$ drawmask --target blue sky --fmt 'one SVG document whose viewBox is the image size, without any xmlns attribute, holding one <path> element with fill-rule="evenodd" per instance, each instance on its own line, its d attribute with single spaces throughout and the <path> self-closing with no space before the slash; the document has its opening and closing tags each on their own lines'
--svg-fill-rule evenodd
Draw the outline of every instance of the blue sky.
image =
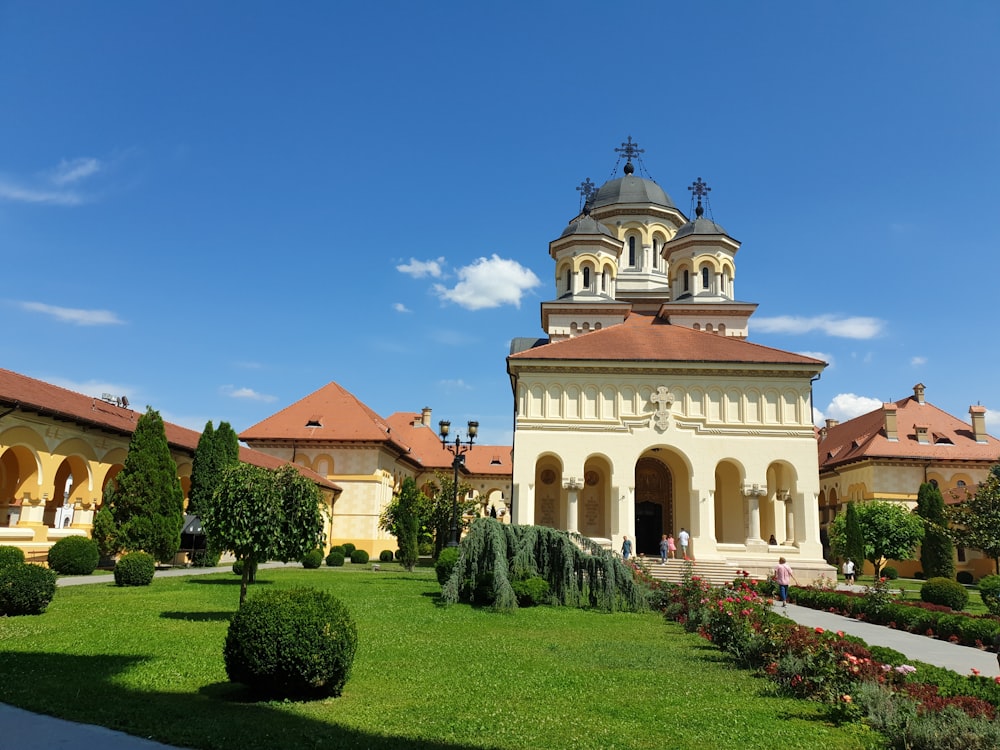
<svg viewBox="0 0 1000 750">
<path fill-rule="evenodd" d="M 510 442 L 513 404 L 504 362 L 511 337 L 541 335 L 538 303 L 554 297 L 553 267 L 546 248 L 579 209 L 578 183 L 611 179 L 616 147 L 630 135 L 641 145 L 646 170 L 690 217 L 688 185 L 700 175 L 711 187 L 711 215 L 743 245 L 737 257 L 736 296 L 760 305 L 750 324 L 750 341 L 822 357 L 831 363 L 813 391 L 817 416 L 847 419 L 926 384 L 928 400 L 964 419 L 974 402 L 988 407 L 990 432 L 1000 433 L 999 355 L 992 325 L 1000 250 L 995 223 L 1000 192 L 1000 5 L 994 2 L 534 3 L 27 2 L 0 0 L 0 313 L 4 342 L 0 366 L 86 393 L 126 394 L 135 409 L 150 404 L 169 420 L 200 430 L 208 419 L 242 430 L 333 380 L 383 415 L 432 406 L 435 419 L 480 420 L 483 442 Z"/>
</svg>

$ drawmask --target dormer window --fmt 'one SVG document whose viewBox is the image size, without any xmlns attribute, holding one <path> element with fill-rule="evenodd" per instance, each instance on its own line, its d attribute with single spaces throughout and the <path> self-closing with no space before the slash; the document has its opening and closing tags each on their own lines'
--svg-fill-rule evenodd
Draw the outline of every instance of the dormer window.
<svg viewBox="0 0 1000 750">
<path fill-rule="evenodd" d="M 322 427 L 321 421 L 319 416 L 313 416 L 308 419 L 305 426 L 308 428 L 318 428 Z"/>
</svg>

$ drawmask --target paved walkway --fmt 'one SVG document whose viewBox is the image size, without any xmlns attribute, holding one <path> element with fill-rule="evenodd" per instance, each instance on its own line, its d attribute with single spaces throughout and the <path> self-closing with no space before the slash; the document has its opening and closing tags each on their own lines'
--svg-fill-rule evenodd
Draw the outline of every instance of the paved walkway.
<svg viewBox="0 0 1000 750">
<path fill-rule="evenodd" d="M 843 616 L 793 605 L 783 608 L 778 604 L 775 609 L 796 622 L 809 627 L 820 627 L 826 630 L 839 631 L 862 638 L 869 644 L 892 648 L 915 660 L 951 669 L 967 676 L 974 668 L 983 675 L 992 677 L 1000 675 L 996 654 L 855 620 Z M 104 750 L 176 750 L 170 746 L 98 726 L 77 723 L 33 713 L 0 703 L 0 726 L 4 727 L 2 747 L 15 747 L 19 750 L 49 750 L 53 748 L 100 748 Z M 231 570 L 231 565 L 214 568 L 182 568 L 157 571 L 156 577 L 200 575 Z M 113 575 L 106 575 L 60 578 L 57 584 L 64 586 L 113 582 Z M 283 567 L 283 563 L 265 563 L 262 568 Z M 300 566 L 296 563 L 288 563 L 295 568 Z"/>
</svg>

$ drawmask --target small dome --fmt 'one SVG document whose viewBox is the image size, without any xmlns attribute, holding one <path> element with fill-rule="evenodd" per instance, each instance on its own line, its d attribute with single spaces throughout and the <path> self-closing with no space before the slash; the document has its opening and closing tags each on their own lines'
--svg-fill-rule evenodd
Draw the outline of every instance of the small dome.
<svg viewBox="0 0 1000 750">
<path fill-rule="evenodd" d="M 572 223 L 561 233 L 560 238 L 575 235 L 602 235 L 614 238 L 614 233 L 605 225 L 595 220 L 590 215 L 586 215 Z"/>
<path fill-rule="evenodd" d="M 654 181 L 629 174 L 625 176 L 605 183 L 597 192 L 592 205 L 594 209 L 605 206 L 616 204 L 639 204 L 648 203 L 671 208 L 677 208 L 670 198 Z"/>
<path fill-rule="evenodd" d="M 719 225 L 712 221 L 701 216 L 683 225 L 678 229 L 671 241 L 690 235 L 724 235 L 728 236 L 725 230 Z"/>
</svg>

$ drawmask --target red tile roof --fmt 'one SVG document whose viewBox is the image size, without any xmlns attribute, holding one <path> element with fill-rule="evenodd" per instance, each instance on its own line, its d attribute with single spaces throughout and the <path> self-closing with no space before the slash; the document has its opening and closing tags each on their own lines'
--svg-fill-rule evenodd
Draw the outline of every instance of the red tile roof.
<svg viewBox="0 0 1000 750">
<path fill-rule="evenodd" d="M 420 423 L 421 414 L 408 412 L 399 412 L 390 416 L 387 420 L 395 434 L 401 434 L 411 447 L 411 456 L 417 460 L 423 468 L 431 470 L 443 470 L 452 468 L 453 454 L 441 444 L 440 438 L 433 428 Z M 471 474 L 507 476 L 512 475 L 512 447 L 474 444 L 465 454 L 465 469 Z"/>
<path fill-rule="evenodd" d="M 744 340 L 704 331 L 698 331 L 669 323 L 653 315 L 633 312 L 624 322 L 569 339 L 549 343 L 511 355 L 508 360 L 537 360 L 636 361 L 722 363 L 747 363 L 801 365 L 809 369 L 821 370 L 826 365 L 821 360 L 748 342 Z"/>
<path fill-rule="evenodd" d="M 818 443 L 820 471 L 865 459 L 880 458 L 902 458 L 996 462 L 1000 459 L 1000 440 L 987 435 L 985 444 L 976 442 L 971 425 L 927 402 L 921 403 L 912 396 L 893 403 L 896 409 L 897 441 L 890 441 L 886 435 L 884 409 L 880 408 L 827 429 L 825 438 Z M 928 427 L 929 442 L 918 443 L 915 427 L 919 425 Z"/>
<path fill-rule="evenodd" d="M 133 433 L 140 414 L 130 409 L 0 368 L 0 415 L 12 408 L 35 412 L 51 418 L 99 428 L 124 436 L 129 436 Z M 200 437 L 200 433 L 172 423 L 164 422 L 166 438 L 172 448 L 193 455 Z M 266 454 L 241 446 L 239 460 L 267 468 L 277 468 L 288 463 Z M 329 489 L 340 490 L 338 486 L 317 473 L 296 465 L 299 471 L 313 481 Z"/>
</svg>

